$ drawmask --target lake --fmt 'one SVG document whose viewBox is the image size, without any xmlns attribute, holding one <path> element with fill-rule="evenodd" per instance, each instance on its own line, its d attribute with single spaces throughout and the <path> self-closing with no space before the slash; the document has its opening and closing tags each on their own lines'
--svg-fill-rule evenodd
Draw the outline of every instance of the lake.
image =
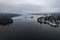
<svg viewBox="0 0 60 40">
<path fill-rule="evenodd" d="M 26 17 L 25 16 L 21 16 L 19 17 L 13 18 L 13 23 L 9 25 L 0 25 L 0 40 L 19 40 L 17 39 L 22 40 L 60 40 L 60 27 L 57 27 L 55 28 L 47 24 L 41 24 L 37 22 L 37 17 L 35 15 L 34 18 L 30 18 L 30 16 Z"/>
</svg>

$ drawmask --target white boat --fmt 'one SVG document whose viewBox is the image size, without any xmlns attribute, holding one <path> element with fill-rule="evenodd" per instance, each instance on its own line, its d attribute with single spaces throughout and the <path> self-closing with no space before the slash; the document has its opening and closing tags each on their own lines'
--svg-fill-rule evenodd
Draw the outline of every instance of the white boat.
<svg viewBox="0 0 60 40">
<path fill-rule="evenodd" d="M 58 26 L 60 27 L 60 23 Z"/>
<path fill-rule="evenodd" d="M 49 25 L 54 26 L 58 26 L 55 22 L 51 23 L 50 21 L 49 24 Z"/>
</svg>

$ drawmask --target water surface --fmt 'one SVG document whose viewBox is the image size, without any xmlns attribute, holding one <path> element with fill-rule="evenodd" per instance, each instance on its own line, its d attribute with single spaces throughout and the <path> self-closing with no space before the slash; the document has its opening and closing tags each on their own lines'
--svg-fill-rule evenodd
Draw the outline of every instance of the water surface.
<svg viewBox="0 0 60 40">
<path fill-rule="evenodd" d="M 15 40 L 19 40 L 17 39 L 24 40 L 59 40 L 60 38 L 60 27 L 57 27 L 55 28 L 47 24 L 41 24 L 37 22 L 37 17 L 33 16 L 35 17 L 31 19 L 29 15 L 26 19 L 25 16 L 21 16 L 23 17 L 18 17 L 14 19 L 13 17 L 13 21 L 14 21 L 12 24 L 8 25 L 0 25 L 0 39 L 3 40 L 13 40 L 11 39 Z"/>
</svg>

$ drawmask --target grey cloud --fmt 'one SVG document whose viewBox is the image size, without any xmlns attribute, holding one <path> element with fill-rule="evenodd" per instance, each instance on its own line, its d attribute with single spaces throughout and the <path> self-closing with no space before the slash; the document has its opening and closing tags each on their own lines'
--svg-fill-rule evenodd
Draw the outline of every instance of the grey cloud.
<svg viewBox="0 0 60 40">
<path fill-rule="evenodd" d="M 55 12 L 55 11 L 60 11 L 60 5 L 59 5 L 60 4 L 60 0 L 0 0 L 0 12 L 12 12 L 12 13 L 28 13 L 29 12 L 30 13 L 30 12 Z M 51 10 L 50 8 L 54 9 L 53 8 L 57 8 L 57 10 L 54 11 L 54 10 Z M 48 9 L 48 10 L 45 10 L 45 9 Z M 50 9 L 50 10 L 49 10 Z"/>
</svg>

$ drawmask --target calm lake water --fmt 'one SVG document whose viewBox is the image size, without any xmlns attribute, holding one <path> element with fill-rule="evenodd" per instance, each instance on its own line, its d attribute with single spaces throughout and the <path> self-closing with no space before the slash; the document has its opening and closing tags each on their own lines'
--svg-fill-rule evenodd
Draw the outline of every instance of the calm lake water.
<svg viewBox="0 0 60 40">
<path fill-rule="evenodd" d="M 60 38 L 60 27 L 57 27 L 55 28 L 47 24 L 41 24 L 37 22 L 37 17 L 35 17 L 31 19 L 30 16 L 26 18 L 24 16 L 22 17 L 18 17 L 12 20 L 15 21 L 13 23 L 9 25 L 5 25 L 4 27 L 4 25 L 0 25 L 0 40 L 19 40 L 17 39 L 24 40 L 59 40 Z"/>
</svg>

